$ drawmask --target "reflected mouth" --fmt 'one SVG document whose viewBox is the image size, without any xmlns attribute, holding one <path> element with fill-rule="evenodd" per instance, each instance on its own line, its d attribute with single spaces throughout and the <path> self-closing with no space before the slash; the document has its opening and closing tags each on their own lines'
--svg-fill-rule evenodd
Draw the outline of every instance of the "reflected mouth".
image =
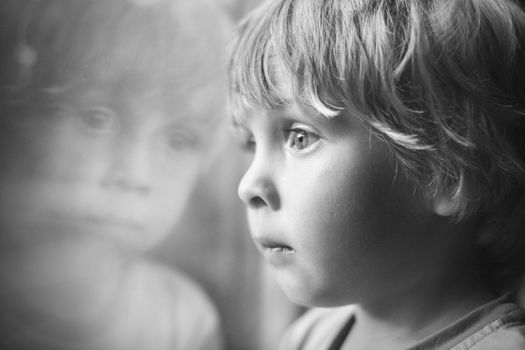
<svg viewBox="0 0 525 350">
<path fill-rule="evenodd" d="M 75 233 L 88 234 L 105 234 L 105 233 L 121 235 L 134 235 L 148 233 L 146 223 L 140 218 L 128 215 L 109 213 L 96 213 L 85 210 L 72 210 L 68 211 L 64 210 L 50 210 L 44 214 L 44 220 L 40 223 L 38 228 L 59 233 L 71 234 Z"/>
<path fill-rule="evenodd" d="M 64 228 L 74 230 L 87 230 L 105 231 L 140 232 L 144 231 L 144 228 L 136 221 L 119 217 L 99 215 L 88 215 L 90 214 L 79 215 L 71 214 L 67 215 L 63 214 L 55 216 L 57 223 L 63 225 Z"/>
<path fill-rule="evenodd" d="M 98 226 L 102 226 L 108 228 L 118 228 L 136 231 L 140 231 L 141 227 L 138 224 L 131 221 L 118 218 L 110 217 L 86 216 L 84 219 L 87 224 Z"/>
</svg>

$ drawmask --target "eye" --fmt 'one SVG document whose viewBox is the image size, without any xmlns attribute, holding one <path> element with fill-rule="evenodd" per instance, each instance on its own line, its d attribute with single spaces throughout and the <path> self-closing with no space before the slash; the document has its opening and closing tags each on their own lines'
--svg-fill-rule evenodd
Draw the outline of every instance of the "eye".
<svg viewBox="0 0 525 350">
<path fill-rule="evenodd" d="M 95 107 L 86 109 L 80 111 L 78 121 L 81 127 L 90 132 L 98 134 L 111 134 L 118 133 L 121 128 L 120 122 L 118 116 L 111 110 L 107 108 L 103 107 Z"/>
<path fill-rule="evenodd" d="M 293 129 L 289 131 L 287 141 L 287 146 L 292 149 L 299 151 L 301 151 L 310 147 L 316 143 L 319 139 L 319 137 L 313 133 L 302 129 Z"/>
<path fill-rule="evenodd" d="M 74 113 L 73 109 L 66 105 L 58 104 L 53 104 L 49 105 L 43 106 L 43 113 L 45 117 L 45 125 L 48 127 L 59 128 L 64 127 L 66 122 L 70 120 Z"/>
</svg>

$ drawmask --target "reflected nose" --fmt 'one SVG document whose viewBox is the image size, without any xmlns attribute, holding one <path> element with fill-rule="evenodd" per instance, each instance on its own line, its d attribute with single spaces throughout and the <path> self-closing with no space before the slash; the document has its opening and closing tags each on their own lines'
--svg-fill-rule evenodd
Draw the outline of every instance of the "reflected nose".
<svg viewBox="0 0 525 350">
<path fill-rule="evenodd" d="M 254 160 L 247 171 L 242 178 L 238 187 L 238 195 L 248 209 L 268 208 L 274 210 L 279 209 L 280 204 L 280 200 L 273 176 L 271 167 L 260 160 L 254 159 Z"/>
<path fill-rule="evenodd" d="M 150 160 L 147 142 L 135 139 L 130 140 L 120 140 L 114 143 L 109 151 L 109 160 L 106 173 L 103 179 L 103 187 L 110 189 L 116 189 L 124 191 L 136 192 L 142 194 L 147 194 L 151 190 L 150 185 Z"/>
</svg>

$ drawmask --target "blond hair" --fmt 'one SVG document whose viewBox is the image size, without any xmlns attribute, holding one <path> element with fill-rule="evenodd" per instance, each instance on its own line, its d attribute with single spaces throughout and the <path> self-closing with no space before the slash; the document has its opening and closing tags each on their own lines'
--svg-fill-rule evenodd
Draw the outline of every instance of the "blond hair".
<svg viewBox="0 0 525 350">
<path fill-rule="evenodd" d="M 225 43 L 230 37 L 230 24 L 214 0 L 2 0 L 0 7 L 0 103 L 37 104 L 42 95 L 57 90 L 65 90 L 85 85 L 106 86 L 119 91 L 125 90 L 131 92 L 157 90 L 167 95 L 166 100 L 173 100 L 173 90 L 210 86 L 210 105 L 224 89 L 225 73 L 219 68 L 226 63 Z"/>
<path fill-rule="evenodd" d="M 291 75 L 294 98 L 329 118 L 337 118 L 344 114 L 350 114 L 362 120 L 374 134 L 388 144 L 402 169 L 431 199 L 443 193 L 449 195 L 457 202 L 454 218 L 460 220 L 475 216 L 481 219 L 481 227 L 475 240 L 482 250 L 493 281 L 504 288 L 515 282 L 523 269 L 525 189 L 525 14 L 516 1 L 508 0 L 340 0 L 280 0 L 265 3 L 241 23 L 238 37 L 233 46 L 230 64 L 230 94 L 234 118 L 250 107 L 274 108 L 286 101 L 272 80 L 272 65 L 278 63 Z"/>
</svg>

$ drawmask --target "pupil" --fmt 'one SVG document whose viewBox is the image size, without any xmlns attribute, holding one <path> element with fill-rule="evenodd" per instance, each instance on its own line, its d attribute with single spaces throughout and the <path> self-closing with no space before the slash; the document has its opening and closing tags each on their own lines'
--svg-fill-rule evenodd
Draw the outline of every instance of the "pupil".
<svg viewBox="0 0 525 350">
<path fill-rule="evenodd" d="M 298 141 L 301 146 L 302 146 L 305 140 L 305 138 L 304 134 L 298 134 Z"/>
<path fill-rule="evenodd" d="M 87 124 L 92 127 L 100 127 L 104 124 L 105 118 L 99 113 L 91 113 L 90 115 L 89 113 L 87 120 Z"/>
</svg>

